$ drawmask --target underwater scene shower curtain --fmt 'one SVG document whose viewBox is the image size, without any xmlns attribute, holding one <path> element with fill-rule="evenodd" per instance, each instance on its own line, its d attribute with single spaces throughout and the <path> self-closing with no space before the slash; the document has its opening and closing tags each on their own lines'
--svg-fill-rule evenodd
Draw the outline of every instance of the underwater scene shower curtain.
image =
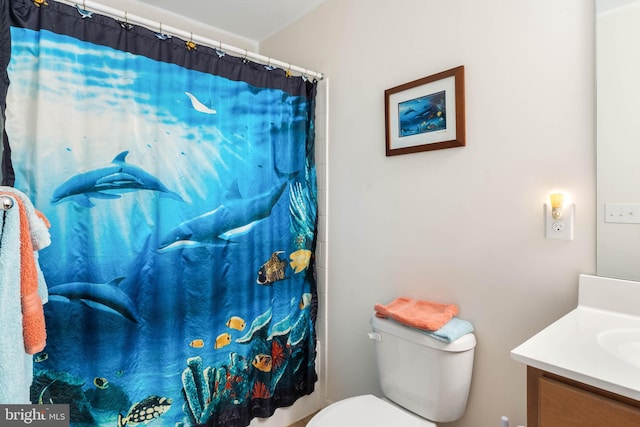
<svg viewBox="0 0 640 427">
<path fill-rule="evenodd" d="M 315 322 L 317 303 L 314 269 L 317 211 L 314 154 L 314 114 L 316 82 L 187 41 L 49 0 L 12 0 L 11 5 L 11 49 L 6 127 L 15 175 L 15 187 L 26 193 L 51 223 L 52 246 L 40 252 L 40 264 L 50 293 L 45 308 L 48 335 L 46 349 L 34 357 L 33 403 L 69 403 L 73 425 L 130 426 L 147 423 L 153 426 L 246 426 L 253 417 L 265 417 L 313 391 L 315 382 Z"/>
</svg>

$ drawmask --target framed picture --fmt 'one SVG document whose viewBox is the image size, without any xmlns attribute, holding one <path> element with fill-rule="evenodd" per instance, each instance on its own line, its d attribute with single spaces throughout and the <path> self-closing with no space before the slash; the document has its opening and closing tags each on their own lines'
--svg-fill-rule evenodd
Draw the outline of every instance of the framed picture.
<svg viewBox="0 0 640 427">
<path fill-rule="evenodd" d="M 385 90 L 386 144 L 386 156 L 465 146 L 464 65 L 455 68 L 426 77 L 389 89 Z"/>
</svg>

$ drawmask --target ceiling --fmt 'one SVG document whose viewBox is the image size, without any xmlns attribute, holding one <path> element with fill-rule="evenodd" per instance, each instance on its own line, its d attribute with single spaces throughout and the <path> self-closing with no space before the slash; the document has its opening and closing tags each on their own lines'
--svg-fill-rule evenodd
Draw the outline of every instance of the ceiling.
<svg viewBox="0 0 640 427">
<path fill-rule="evenodd" d="M 139 0 L 145 3 L 155 6 L 234 34 L 258 42 L 262 41 L 279 30 L 294 22 L 324 2 L 326 0 Z"/>
</svg>

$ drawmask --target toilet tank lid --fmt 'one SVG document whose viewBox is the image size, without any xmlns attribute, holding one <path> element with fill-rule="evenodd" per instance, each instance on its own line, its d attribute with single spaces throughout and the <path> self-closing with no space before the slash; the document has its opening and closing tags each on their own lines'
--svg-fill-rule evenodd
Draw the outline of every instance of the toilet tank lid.
<svg viewBox="0 0 640 427">
<path fill-rule="evenodd" d="M 455 352 L 461 352 L 473 349 L 476 345 L 475 335 L 472 333 L 466 334 L 454 341 L 450 343 L 445 342 L 435 338 L 430 335 L 425 331 L 419 329 L 404 325 L 388 318 L 380 318 L 374 315 L 371 318 L 370 322 L 374 331 L 378 331 L 390 334 L 422 345 L 428 347 L 444 351 Z"/>
</svg>

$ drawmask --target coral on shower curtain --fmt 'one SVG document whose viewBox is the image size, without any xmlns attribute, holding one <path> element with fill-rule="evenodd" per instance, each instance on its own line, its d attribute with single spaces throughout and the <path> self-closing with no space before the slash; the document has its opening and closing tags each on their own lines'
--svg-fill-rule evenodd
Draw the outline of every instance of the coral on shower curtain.
<svg viewBox="0 0 640 427">
<path fill-rule="evenodd" d="M 11 148 L 16 187 L 28 194 L 51 222 L 52 245 L 40 253 L 40 263 L 49 288 L 49 301 L 45 306 L 48 337 L 46 349 L 34 357 L 33 403 L 70 403 L 73 425 L 134 425 L 144 422 L 154 426 L 246 426 L 253 417 L 265 417 L 314 390 L 316 292 L 314 272 L 317 215 L 314 140 L 315 82 L 174 37 L 49 0 L 11 0 L 11 51 L 6 128 Z"/>
</svg>

